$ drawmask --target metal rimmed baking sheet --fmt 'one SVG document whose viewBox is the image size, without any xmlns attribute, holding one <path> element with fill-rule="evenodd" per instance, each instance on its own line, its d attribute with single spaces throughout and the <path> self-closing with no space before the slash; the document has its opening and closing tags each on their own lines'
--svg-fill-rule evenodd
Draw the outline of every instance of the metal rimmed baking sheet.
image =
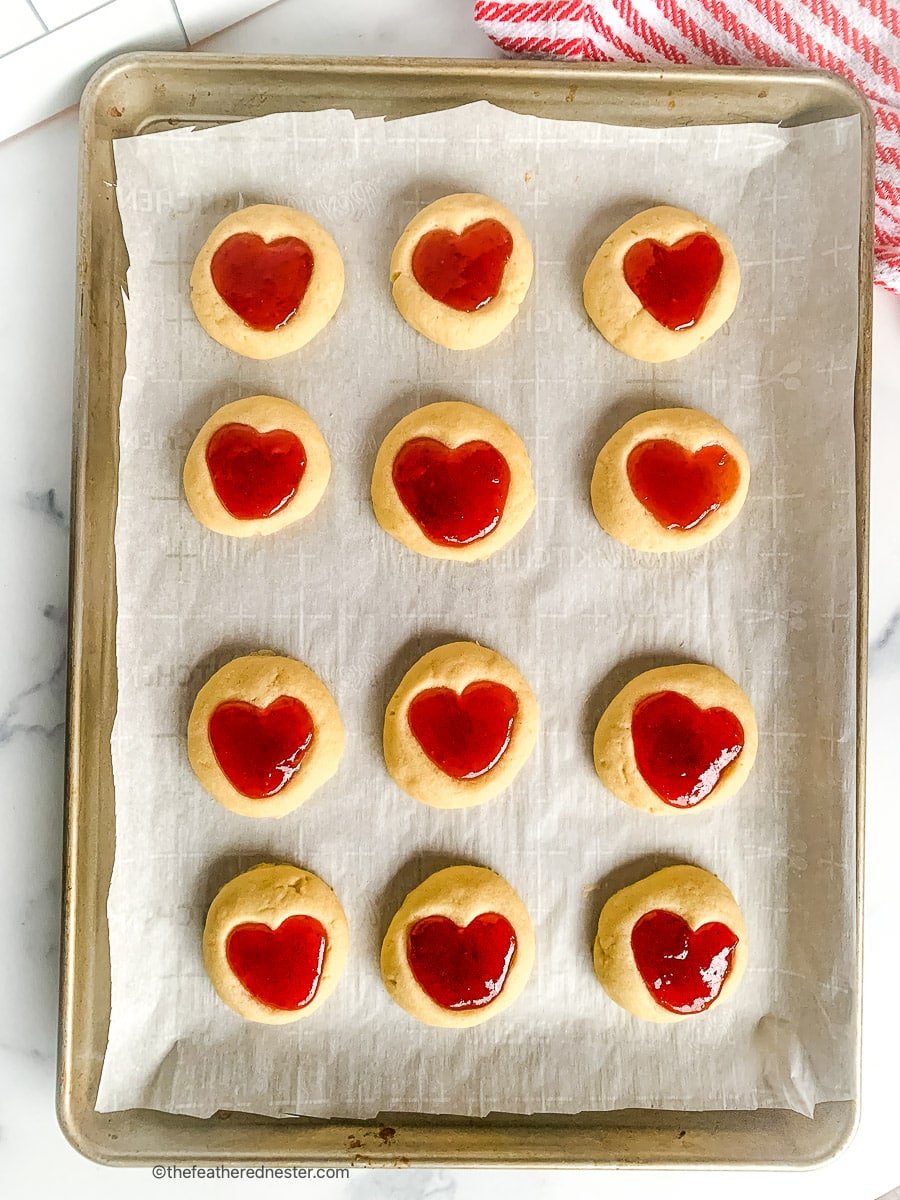
<svg viewBox="0 0 900 1200">
<path fill-rule="evenodd" d="M 223 1126 L 135 1112 L 102 1117 L 93 1112 L 91 1099 L 104 1043 L 104 961 L 88 959 L 85 928 L 102 928 L 111 851 L 111 781 L 107 746 L 116 684 L 111 660 L 114 614 L 110 555 L 115 486 L 116 415 L 124 333 L 117 289 L 125 271 L 114 200 L 101 187 L 85 209 L 81 253 L 88 317 L 79 368 L 85 373 L 81 419 L 88 423 L 76 466 L 76 530 L 73 542 L 73 616 L 69 830 L 70 884 L 76 887 L 63 962 L 80 965 L 77 980 L 66 970 L 64 1008 L 61 1109 L 65 1126 L 97 1157 L 157 1159 L 158 1131 L 180 1120 L 177 1157 L 212 1157 L 254 1157 L 346 1161 L 358 1152 L 373 1161 L 608 1162 L 798 1162 L 824 1156 L 853 1124 L 853 1104 L 822 1107 L 811 1124 L 786 1113 L 650 1114 L 610 1114 L 569 1118 L 492 1118 L 479 1122 L 390 1116 L 389 1125 L 397 1131 L 389 1146 L 358 1122 L 291 1122 L 289 1126 L 230 1115 L 230 1149 L 215 1131 Z M 396 114 L 488 95 L 499 103 L 549 115 L 638 124 L 783 119 L 799 121 L 862 113 L 854 93 L 824 76 L 759 73 L 642 72 L 518 64 L 270 63 L 149 56 L 121 61 L 92 86 L 85 112 L 91 154 L 82 180 L 91 181 L 108 144 L 91 123 L 135 122 L 117 128 L 123 134 L 165 127 L 166 121 L 216 120 L 300 107 L 348 106 L 358 112 Z M 861 208 L 860 369 L 857 376 L 857 500 L 860 507 L 860 587 L 865 595 L 865 531 L 869 210 L 866 190 Z M 226 63 L 235 74 L 228 86 L 200 85 L 198 72 L 207 67 L 212 82 L 229 80 Z M 259 72 L 253 103 L 243 105 L 251 68 Z M 257 109 L 263 79 L 269 82 L 268 106 Z M 72 1005 L 75 990 L 89 1010 Z M 205 87 L 211 94 L 205 106 L 197 99 Z M 146 106 L 147 95 L 157 98 L 152 112 Z"/>
</svg>

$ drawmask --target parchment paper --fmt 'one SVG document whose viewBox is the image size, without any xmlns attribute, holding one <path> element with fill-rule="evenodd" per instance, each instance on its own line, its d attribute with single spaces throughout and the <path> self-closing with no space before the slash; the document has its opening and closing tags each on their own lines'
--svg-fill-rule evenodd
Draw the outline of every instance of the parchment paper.
<svg viewBox="0 0 900 1200">
<path fill-rule="evenodd" d="M 202 1116 L 223 1108 L 275 1114 L 374 1115 L 379 1109 L 467 1114 L 647 1107 L 706 1109 L 784 1105 L 809 1114 L 815 1101 L 850 1097 L 853 941 L 855 528 L 852 407 L 856 333 L 859 130 L 855 118 L 788 130 L 759 125 L 650 131 L 526 118 L 481 105 L 388 123 L 337 112 L 280 115 L 204 132 L 178 131 L 117 142 L 118 198 L 130 260 L 117 530 L 119 702 L 113 740 L 118 848 L 109 900 L 113 1013 L 98 1105 L 102 1111 L 137 1105 Z M 398 418 L 417 406 L 444 397 L 476 401 L 502 416 L 524 437 L 534 461 L 538 511 L 512 546 L 476 567 L 417 558 L 378 528 L 367 496 L 376 447 Z M 452 638 L 475 638 L 511 657 L 535 688 L 543 712 L 537 752 L 508 792 L 482 808 L 434 811 L 402 795 L 386 773 L 379 744 L 384 704 L 404 672 L 424 651 Z M 307 661 L 333 689 L 349 733 L 340 773 L 304 807 L 281 821 L 252 821 L 224 811 L 194 781 L 185 754 L 186 720 L 197 688 L 231 656 L 266 647 Z M 692 660 L 713 663 L 739 681 L 754 701 L 762 733 L 757 766 L 740 796 L 712 812 L 660 819 L 629 809 L 604 791 L 592 770 L 590 739 L 601 710 L 626 679 L 653 665 Z M 468 861 L 496 868 L 519 890 L 537 925 L 538 963 L 525 994 L 499 1019 L 460 1033 L 422 1027 L 389 1000 L 378 975 L 379 940 L 402 897 L 435 868 Z M 669 862 L 695 862 L 722 876 L 740 900 L 751 934 L 751 966 L 735 999 L 705 1016 L 667 1027 L 644 1024 L 613 1005 L 593 977 L 590 949 L 600 907 L 613 890 Z M 743 293 L 730 325 L 689 358 L 654 368 L 615 352 L 591 327 L 581 307 L 581 278 L 598 244 L 628 215 L 660 201 L 700 211 L 730 233 L 743 269 Z M 199 951 L 206 908 L 220 885 L 262 860 L 296 862 L 322 875 L 343 900 L 353 937 L 348 969 L 333 998 L 311 1019 L 277 1029 L 244 1023 L 219 1002 L 205 976 Z M 222 214 L 256 201 L 285 202 L 314 213 L 335 236 L 348 268 L 345 299 L 334 322 L 302 352 L 265 364 L 243 359 L 211 342 L 192 316 L 188 295 L 190 263 Z M 593 460 L 607 437 L 639 410 L 668 404 L 700 406 L 738 434 L 753 464 L 751 491 L 742 517 L 708 548 L 672 557 L 636 554 L 604 535 L 591 514 L 588 492 Z M 536 249 L 536 279 L 518 320 L 488 349 L 460 354 L 433 346 L 405 325 L 390 301 L 387 262 L 397 235 L 421 205 L 465 189 L 494 194 L 520 215 Z M 330 443 L 335 471 L 324 503 L 303 525 L 250 543 L 216 536 L 195 523 L 180 492 L 182 461 L 199 427 L 220 404 L 260 391 L 285 396 L 310 410 Z"/>
</svg>

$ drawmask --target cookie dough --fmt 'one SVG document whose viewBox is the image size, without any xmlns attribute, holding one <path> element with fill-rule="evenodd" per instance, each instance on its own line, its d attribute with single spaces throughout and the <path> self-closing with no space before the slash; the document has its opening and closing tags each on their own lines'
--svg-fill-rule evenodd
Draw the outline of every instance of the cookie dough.
<svg viewBox="0 0 900 1200">
<path fill-rule="evenodd" d="M 533 252 L 520 221 L 499 202 L 481 194 L 455 194 L 437 200 L 419 212 L 404 230 L 393 251 L 389 268 L 394 300 L 400 313 L 411 326 L 433 342 L 451 349 L 462 350 L 480 347 L 494 340 L 513 320 L 529 289 L 533 272 Z M 436 262 L 443 281 L 459 285 L 447 295 L 457 304 L 465 304 L 469 311 L 451 305 L 429 293 L 420 279 L 434 288 L 434 282 L 425 271 L 434 272 Z M 478 275 L 485 277 L 483 289 L 473 279 L 472 260 L 479 263 Z M 437 242 L 422 242 L 437 231 L 448 236 Z M 510 235 L 504 243 L 503 229 Z M 509 250 L 503 267 L 504 251 Z M 497 223 L 481 227 L 482 222 Z"/>
<path fill-rule="evenodd" d="M 440 808 L 459 808 L 482 804 L 509 786 L 529 757 L 535 745 L 539 716 L 538 705 L 532 690 L 517 669 L 499 653 L 472 642 L 454 642 L 427 653 L 407 672 L 388 704 L 384 724 L 383 741 L 386 766 L 397 784 L 409 795 L 423 803 Z"/>
<path fill-rule="evenodd" d="M 334 239 L 310 216 L 287 206 L 258 204 L 229 215 L 214 228 L 196 258 L 191 275 L 191 302 L 199 322 L 212 339 L 246 357 L 264 361 L 298 350 L 319 333 L 333 317 L 341 301 L 344 284 L 344 264 Z M 213 272 L 237 309 L 225 300 L 213 280 Z M 217 254 L 231 238 L 242 239 Z M 229 249 L 240 255 L 236 262 L 228 257 Z"/>
<path fill-rule="evenodd" d="M 694 213 L 670 206 L 658 206 L 637 214 L 612 233 L 598 250 L 586 273 L 583 287 L 584 305 L 594 325 L 610 344 L 639 361 L 661 362 L 684 356 L 705 341 L 729 319 L 735 309 L 740 286 L 740 270 L 733 247 L 724 233 Z M 655 242 L 665 247 L 678 247 L 680 254 L 660 252 L 661 261 L 651 271 L 657 287 L 680 300 L 678 311 L 685 310 L 685 272 L 697 273 L 696 265 L 686 261 L 691 235 L 702 235 L 718 244 L 722 263 L 705 303 L 686 301 L 691 314 L 699 313 L 687 327 L 670 328 L 651 314 L 626 280 L 626 256 L 638 243 Z"/>
<path fill-rule="evenodd" d="M 235 659 L 215 673 L 198 693 L 189 718 L 187 737 L 188 757 L 197 778 L 208 794 L 229 810 L 250 817 L 282 817 L 302 804 L 336 772 L 344 748 L 345 732 L 335 701 L 323 682 L 305 665 L 294 659 L 265 652 Z M 209 724 L 215 715 L 214 733 Z"/>
<path fill-rule="evenodd" d="M 714 539 L 739 515 L 745 501 L 750 481 L 750 466 L 746 453 L 734 434 L 719 422 L 697 409 L 672 408 L 647 411 L 631 419 L 607 442 L 598 455 L 591 483 L 591 502 L 597 521 L 608 534 L 633 549 L 663 553 L 694 548 Z M 656 464 L 649 456 L 662 456 Z"/>
<path fill-rule="evenodd" d="M 715 875 L 694 866 L 682 865 L 663 869 L 613 895 L 601 911 L 593 954 L 594 968 L 600 982 L 613 1002 L 644 1020 L 663 1023 L 679 1021 L 720 1004 L 738 989 L 748 959 L 748 936 L 742 913 L 729 889 Z M 665 913 L 663 927 L 657 931 L 645 924 L 635 938 L 635 928 L 648 913 Z M 645 970 L 639 969 L 636 953 Z"/>
<path fill-rule="evenodd" d="M 406 547 L 428 557 L 474 561 L 488 557 L 507 544 L 524 527 L 536 504 L 529 455 L 521 438 L 502 420 L 478 405 L 461 402 L 438 402 L 417 409 L 395 425 L 380 447 L 374 467 L 371 490 L 374 513 L 383 529 Z M 424 467 L 411 466 L 407 458 L 425 439 L 440 445 L 424 447 Z M 419 506 L 418 521 L 406 503 Z M 404 489 L 404 500 L 398 491 L 398 482 Z M 472 443 L 488 443 L 486 449 Z"/>
<path fill-rule="evenodd" d="M 203 961 L 210 979 L 221 1000 L 244 1019 L 267 1024 L 284 1024 L 310 1016 L 326 1001 L 337 985 L 345 965 L 350 935 L 345 914 L 336 895 L 317 875 L 290 865 L 261 864 L 232 879 L 219 891 L 208 912 L 203 937 Z"/>
<path fill-rule="evenodd" d="M 757 722 L 749 698 L 733 680 L 712 666 L 685 664 L 654 669 L 638 675 L 617 694 L 599 720 L 594 739 L 594 766 L 602 782 L 616 797 L 633 807 L 655 814 L 679 814 L 708 810 L 735 795 L 747 779 L 755 761 L 758 744 Z M 651 697 L 675 692 L 675 708 L 658 715 L 645 709 L 644 769 L 658 782 L 657 776 L 678 781 L 696 799 L 665 800 L 640 772 L 634 736 L 634 712 Z M 735 718 L 739 724 L 744 746 L 734 758 L 720 757 L 714 769 L 716 749 L 725 745 L 733 734 Z M 732 739 L 730 754 L 737 743 Z"/>
<path fill-rule="evenodd" d="M 470 866 L 454 866 L 431 875 L 408 895 L 390 924 L 381 950 L 381 973 L 388 992 L 400 1007 L 424 1024 L 449 1028 L 471 1027 L 493 1018 L 512 1004 L 525 987 L 533 967 L 535 952 L 534 932 L 528 912 L 517 894 L 504 879 L 491 870 Z"/>
<path fill-rule="evenodd" d="M 202 426 L 187 455 L 183 475 L 184 492 L 191 510 L 199 523 L 216 532 L 237 537 L 271 534 L 308 515 L 318 504 L 330 479 L 331 465 L 328 448 L 315 422 L 304 410 L 286 400 L 271 396 L 251 396 L 223 406 Z M 252 511 L 270 511 L 272 515 L 257 517 L 237 514 Z M 217 490 L 216 481 L 223 490 L 221 496 Z"/>
</svg>

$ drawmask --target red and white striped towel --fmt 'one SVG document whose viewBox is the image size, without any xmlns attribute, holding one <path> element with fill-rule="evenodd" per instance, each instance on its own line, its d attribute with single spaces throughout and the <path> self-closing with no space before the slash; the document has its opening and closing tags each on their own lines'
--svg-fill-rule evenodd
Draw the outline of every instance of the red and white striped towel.
<svg viewBox="0 0 900 1200">
<path fill-rule="evenodd" d="M 475 1 L 475 19 L 493 41 L 504 50 L 586 60 L 731 66 L 753 62 L 772 67 L 817 65 L 840 74 L 863 91 L 870 101 L 876 124 L 875 281 L 900 294 L 900 11 L 883 0 L 618 0 L 526 2 Z"/>
</svg>

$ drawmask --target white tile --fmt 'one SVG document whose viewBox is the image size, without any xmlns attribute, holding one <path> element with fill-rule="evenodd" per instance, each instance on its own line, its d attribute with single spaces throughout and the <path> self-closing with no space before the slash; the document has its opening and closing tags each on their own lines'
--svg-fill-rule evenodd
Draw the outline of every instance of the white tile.
<svg viewBox="0 0 900 1200">
<path fill-rule="evenodd" d="M 221 30 L 231 26 L 251 15 L 273 4 L 276 0 L 174 0 L 182 21 L 187 37 L 192 44 L 202 40 Z"/>
<path fill-rule="evenodd" d="M 3 12 L 0 21 L 0 56 L 42 35 L 45 31 L 41 22 L 26 0 L 4 0 Z"/>
<path fill-rule="evenodd" d="M 33 0 L 33 6 L 40 18 L 50 31 L 106 6 L 111 0 Z"/>
</svg>

